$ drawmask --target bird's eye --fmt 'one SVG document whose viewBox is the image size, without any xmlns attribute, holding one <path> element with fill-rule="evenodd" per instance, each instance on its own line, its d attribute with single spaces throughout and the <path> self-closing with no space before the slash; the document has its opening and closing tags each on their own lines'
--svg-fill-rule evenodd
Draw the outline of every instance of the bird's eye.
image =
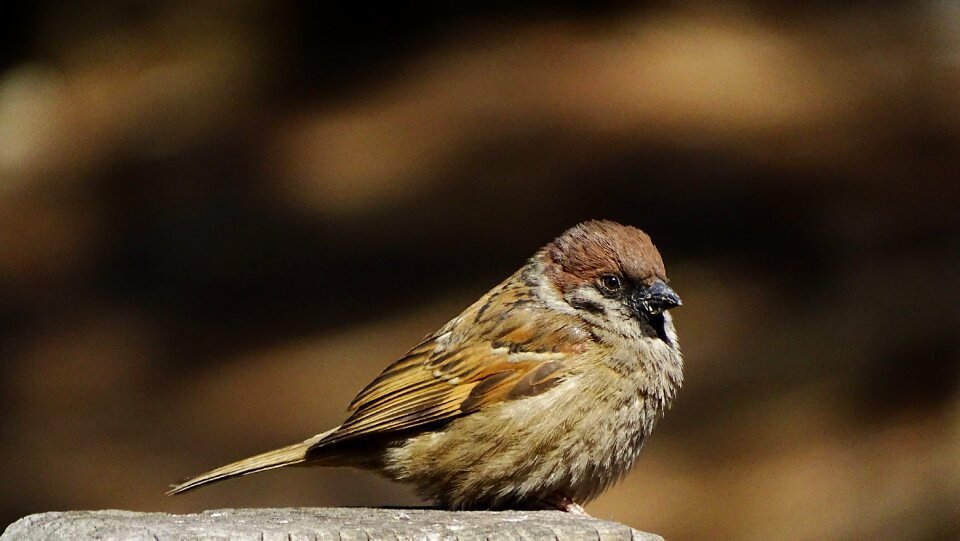
<svg viewBox="0 0 960 541">
<path fill-rule="evenodd" d="M 607 274 L 600 277 L 600 283 L 602 287 L 606 290 L 610 292 L 615 292 L 620 290 L 622 286 L 622 281 L 618 276 L 611 274 Z"/>
</svg>

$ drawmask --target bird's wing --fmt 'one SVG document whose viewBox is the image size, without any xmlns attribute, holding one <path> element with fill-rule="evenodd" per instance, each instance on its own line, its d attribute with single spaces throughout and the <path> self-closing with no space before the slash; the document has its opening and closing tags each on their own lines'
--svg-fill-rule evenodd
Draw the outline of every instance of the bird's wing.
<svg viewBox="0 0 960 541">
<path fill-rule="evenodd" d="M 502 287 L 486 296 L 390 366 L 358 394 L 349 407 L 350 417 L 337 429 L 315 444 L 317 448 L 359 436 L 397 431 L 449 419 L 481 409 L 490 404 L 541 393 L 557 384 L 566 373 L 564 359 L 582 351 L 590 337 L 573 316 L 544 318 L 546 312 L 527 299 L 518 298 L 518 292 Z"/>
</svg>

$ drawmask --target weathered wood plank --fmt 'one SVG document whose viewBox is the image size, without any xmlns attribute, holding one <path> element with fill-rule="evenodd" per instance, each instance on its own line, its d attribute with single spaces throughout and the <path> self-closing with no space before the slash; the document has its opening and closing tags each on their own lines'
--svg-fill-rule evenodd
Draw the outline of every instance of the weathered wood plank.
<svg viewBox="0 0 960 541">
<path fill-rule="evenodd" d="M 280 509 L 224 509 L 184 515 L 122 511 L 117 510 L 53 512 L 30 515 L 10 525 L 0 537 L 0 541 L 42 541 L 95 539 L 99 540 L 166 541 L 231 540 L 256 541 L 410 541 L 418 540 L 442 541 L 496 541 L 517 540 L 664 541 L 659 536 L 634 530 L 622 524 L 577 516 L 555 511 L 457 512 L 422 509 L 316 508 L 284 508 Z"/>
</svg>

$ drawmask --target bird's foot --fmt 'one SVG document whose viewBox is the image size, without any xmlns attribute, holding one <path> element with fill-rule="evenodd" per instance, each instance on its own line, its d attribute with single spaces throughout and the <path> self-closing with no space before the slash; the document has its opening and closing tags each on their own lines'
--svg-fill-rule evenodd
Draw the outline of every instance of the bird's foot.
<svg viewBox="0 0 960 541">
<path fill-rule="evenodd" d="M 591 517 L 584 507 L 568 497 L 564 496 L 555 496 L 544 500 L 544 504 L 548 507 L 573 514 L 578 516 Z"/>
</svg>

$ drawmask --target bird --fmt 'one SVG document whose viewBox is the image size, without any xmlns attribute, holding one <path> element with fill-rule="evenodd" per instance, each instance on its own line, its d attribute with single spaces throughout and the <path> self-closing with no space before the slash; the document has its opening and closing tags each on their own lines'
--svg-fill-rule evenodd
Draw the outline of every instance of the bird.
<svg viewBox="0 0 960 541">
<path fill-rule="evenodd" d="M 552 509 L 586 515 L 585 505 L 626 475 L 638 459 L 644 442 L 674 400 L 683 380 L 683 361 L 670 310 L 682 305 L 680 296 L 669 286 L 662 258 L 648 235 L 637 228 L 607 220 L 589 220 L 573 226 L 535 252 L 522 267 L 382 371 L 353 398 L 344 423 L 300 442 L 225 465 L 171 486 L 168 494 L 179 494 L 221 480 L 287 466 L 351 467 L 375 472 L 395 481 L 412 484 L 420 496 L 441 508 L 453 510 Z"/>
</svg>

